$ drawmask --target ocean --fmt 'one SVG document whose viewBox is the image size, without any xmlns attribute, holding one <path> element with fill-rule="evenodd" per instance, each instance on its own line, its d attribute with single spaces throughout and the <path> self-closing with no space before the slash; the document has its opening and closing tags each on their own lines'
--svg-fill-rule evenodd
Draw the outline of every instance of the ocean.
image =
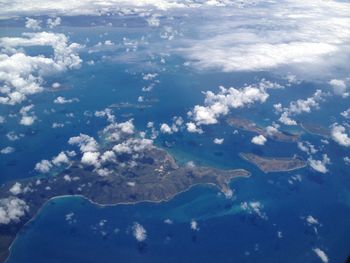
<svg viewBox="0 0 350 263">
<path fill-rule="evenodd" d="M 204 135 L 192 134 L 185 131 L 169 135 L 160 134 L 154 144 L 167 150 L 182 164 L 193 160 L 197 165 L 212 166 L 223 169 L 244 168 L 253 173 L 251 177 L 234 180 L 231 184 L 234 194 L 233 199 L 227 199 L 214 186 L 197 186 L 167 202 L 157 203 L 144 203 L 101 207 L 79 197 L 67 197 L 54 199 L 47 203 L 36 217 L 23 228 L 13 245 L 7 263 L 33 262 L 37 263 L 74 262 L 250 262 L 321 262 L 312 249 L 319 248 L 326 252 L 330 262 L 344 262 L 350 254 L 350 191 L 349 168 L 341 158 L 350 152 L 330 141 L 326 144 L 321 144 L 319 136 L 307 134 L 299 128 L 292 128 L 288 131 L 302 133 L 302 139 L 309 141 L 320 149 L 319 158 L 325 150 L 331 160 L 328 174 L 317 173 L 308 167 L 296 171 L 265 174 L 239 157 L 239 152 L 251 152 L 268 156 L 288 157 L 297 154 L 307 158 L 294 144 L 275 142 L 269 139 L 264 147 L 253 145 L 250 141 L 254 134 L 243 131 L 236 133 L 223 121 L 217 125 L 204 127 Z M 117 122 L 133 118 L 136 128 L 140 131 L 145 130 L 149 121 L 154 122 L 156 127 L 165 122 L 169 124 L 174 116 L 186 118 L 186 114 L 197 104 L 203 104 L 204 95 L 200 92 L 210 90 L 218 92 L 218 85 L 238 87 L 255 83 L 262 79 L 279 82 L 283 86 L 287 81 L 267 72 L 234 73 L 208 72 L 197 71 L 184 65 L 183 59 L 174 55 L 166 56 L 166 64 L 158 64 L 159 56 L 150 62 L 144 62 L 145 57 L 139 57 L 133 62 L 126 62 L 119 56 L 113 56 L 118 51 L 106 51 L 97 53 L 82 52 L 81 56 L 84 61 L 96 60 L 93 66 L 84 63 L 81 69 L 50 77 L 45 81 L 48 87 L 58 80 L 63 88 L 57 91 L 51 89 L 31 97 L 29 103 L 33 104 L 38 121 L 31 127 L 19 126 L 17 118 L 9 119 L 0 131 L 3 136 L 12 131 L 25 136 L 14 142 L 1 141 L 1 148 L 10 144 L 16 149 L 14 153 L 0 156 L 1 183 L 37 175 L 33 168 L 40 160 L 49 158 L 71 147 L 66 143 L 70 137 L 83 133 L 97 137 L 98 131 L 107 125 L 105 120 L 93 116 L 95 111 L 104 109 L 113 104 L 127 102 L 137 105 L 139 96 L 143 96 L 150 108 L 141 109 L 134 107 L 114 109 Z M 286 106 L 291 100 L 309 97 L 316 88 L 327 89 L 322 84 L 303 82 L 281 89 L 269 91 L 270 97 L 266 103 L 231 111 L 232 116 L 247 118 L 265 126 L 278 119 L 271 105 L 280 102 Z M 84 41 L 87 37 L 94 43 L 104 39 L 110 39 L 116 43 L 124 37 L 140 37 L 140 28 L 129 32 L 125 29 L 97 28 L 94 34 L 83 28 L 71 27 L 59 29 L 70 32 L 72 41 Z M 300 117 L 300 121 L 311 122 L 327 127 L 338 118 L 338 114 L 348 103 L 329 97 L 320 109 Z M 147 230 L 147 239 L 142 242 L 135 241 L 131 228 L 136 221 Z M 52 102 L 59 96 L 80 99 L 77 103 L 56 105 Z M 10 108 L 0 105 L 3 115 L 18 111 L 20 106 Z M 157 82 L 142 79 L 145 73 L 157 73 Z M 142 88 L 153 83 L 155 87 L 149 92 L 143 92 Z M 225 138 L 221 146 L 213 143 L 213 138 Z M 64 123 L 64 127 L 52 129 L 53 122 Z M 307 222 L 308 215 L 318 220 L 312 225 Z M 198 230 L 191 229 L 191 220 L 198 223 Z M 12 34 L 21 33 L 21 29 L 12 30 Z M 109 31 L 107 36 L 98 35 Z"/>
</svg>

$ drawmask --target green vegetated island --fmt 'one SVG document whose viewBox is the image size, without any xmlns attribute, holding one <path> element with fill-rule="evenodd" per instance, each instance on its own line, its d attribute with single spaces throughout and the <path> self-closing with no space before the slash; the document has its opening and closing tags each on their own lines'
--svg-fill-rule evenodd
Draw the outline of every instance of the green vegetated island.
<svg viewBox="0 0 350 263">
<path fill-rule="evenodd" d="M 252 163 L 265 173 L 276 172 L 285 172 L 303 168 L 307 165 L 307 162 L 300 157 L 298 156 L 278 158 L 274 157 L 265 157 L 250 153 L 240 153 L 240 157 Z"/>
<path fill-rule="evenodd" d="M 103 176 L 97 175 L 93 168 L 84 166 L 78 161 L 73 162 L 70 166 L 55 176 L 35 177 L 7 183 L 0 188 L 0 200 L 5 200 L 9 203 L 25 206 L 26 213 L 18 220 L 5 224 L 0 224 L 0 262 L 4 262 L 9 254 L 9 248 L 18 233 L 27 222 L 34 218 L 44 204 L 53 198 L 61 196 L 82 196 L 97 204 L 106 205 L 111 205 L 125 203 L 134 203 L 146 201 L 157 202 L 168 200 L 180 193 L 198 184 L 211 184 L 216 186 L 225 194 L 230 193 L 229 182 L 233 179 L 239 177 L 249 177 L 250 173 L 244 169 L 230 170 L 222 170 L 209 167 L 201 167 L 193 165 L 179 166 L 169 154 L 163 150 L 156 147 L 152 147 L 143 153 L 142 157 L 138 160 L 137 165 L 131 166 L 122 165 L 128 156 L 124 156 L 108 167 L 113 173 Z M 10 193 L 15 183 L 23 190 L 14 196 Z"/>
</svg>

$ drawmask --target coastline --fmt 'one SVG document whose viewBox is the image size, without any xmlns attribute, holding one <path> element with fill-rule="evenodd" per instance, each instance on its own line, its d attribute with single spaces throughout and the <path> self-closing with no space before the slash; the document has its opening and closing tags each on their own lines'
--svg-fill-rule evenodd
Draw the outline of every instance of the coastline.
<svg viewBox="0 0 350 263">
<path fill-rule="evenodd" d="M 176 197 L 181 194 L 189 191 L 193 188 L 197 186 L 213 186 L 218 189 L 221 193 L 225 194 L 222 188 L 218 184 L 212 183 L 196 183 L 183 190 L 178 192 L 172 195 L 167 199 L 153 200 L 146 200 L 130 202 L 121 202 L 109 204 L 101 204 L 96 202 L 82 194 L 68 195 L 60 195 L 52 197 L 45 202 L 38 210 L 33 217 L 26 222 L 21 228 L 23 228 L 33 222 L 49 202 L 59 199 L 66 198 L 80 198 L 85 200 L 89 202 L 95 206 L 103 208 L 104 207 L 113 207 L 123 205 L 135 205 L 143 203 L 148 203 L 159 204 L 164 202 L 168 202 Z M 16 241 L 19 237 L 19 232 L 18 232 L 8 248 L 8 254 L 4 262 L 7 263 L 11 255 L 13 246 Z M 237 176 L 237 178 L 248 178 L 253 175 L 249 171 L 247 176 Z M 236 178 L 233 178 L 227 183 L 229 184 Z"/>
</svg>

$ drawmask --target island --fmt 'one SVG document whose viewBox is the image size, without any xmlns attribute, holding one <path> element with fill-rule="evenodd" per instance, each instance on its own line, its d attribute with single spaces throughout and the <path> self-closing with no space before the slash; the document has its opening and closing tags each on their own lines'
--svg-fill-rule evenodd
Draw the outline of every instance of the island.
<svg viewBox="0 0 350 263">
<path fill-rule="evenodd" d="M 131 204 L 142 202 L 157 202 L 166 201 L 198 184 L 208 184 L 216 186 L 225 194 L 230 196 L 232 192 L 229 187 L 230 180 L 240 177 L 249 177 L 250 173 L 244 169 L 230 170 L 224 170 L 208 167 L 199 167 L 192 163 L 180 166 L 176 163 L 175 159 L 162 149 L 152 145 L 134 157 L 126 153 L 119 155 L 117 159 L 106 166 L 112 173 L 97 175 L 95 167 L 83 165 L 80 161 L 74 161 L 67 167 L 57 174 L 48 176 L 44 175 L 7 183 L 0 188 L 0 213 L 10 213 L 9 207 L 17 207 L 16 219 L 6 224 L 0 224 L 0 262 L 4 262 L 9 254 L 9 249 L 21 229 L 39 213 L 41 207 L 51 199 L 66 196 L 82 196 L 94 203 L 102 205 Z M 125 165 L 128 161 L 131 165 Z M 19 206 L 23 214 L 19 212 Z"/>
<path fill-rule="evenodd" d="M 239 153 L 240 157 L 255 165 L 261 170 L 265 173 L 276 172 L 285 172 L 303 168 L 307 165 L 307 162 L 300 157 L 295 155 L 295 156 L 287 158 L 285 157 L 265 157 L 250 153 Z"/>
<path fill-rule="evenodd" d="M 227 123 L 231 126 L 235 127 L 239 129 L 255 133 L 259 135 L 263 135 L 264 137 L 269 138 L 276 141 L 283 142 L 296 142 L 299 140 L 299 136 L 294 134 L 291 134 L 286 132 L 280 131 L 276 129 L 271 126 L 268 128 L 262 127 L 251 121 L 246 119 L 231 117 L 227 118 Z"/>
<path fill-rule="evenodd" d="M 299 124 L 301 128 L 302 128 L 308 133 L 320 136 L 326 138 L 330 138 L 331 136 L 331 131 L 328 129 L 317 124 L 302 122 L 299 123 Z"/>
</svg>

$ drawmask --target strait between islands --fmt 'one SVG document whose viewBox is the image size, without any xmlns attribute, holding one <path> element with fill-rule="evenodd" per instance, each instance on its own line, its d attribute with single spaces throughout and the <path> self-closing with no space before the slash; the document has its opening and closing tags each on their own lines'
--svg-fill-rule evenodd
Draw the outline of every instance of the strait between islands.
<svg viewBox="0 0 350 263">
<path fill-rule="evenodd" d="M 44 204 L 53 198 L 70 195 L 76 195 L 84 197 L 97 204 L 104 205 L 112 205 L 126 203 L 134 203 L 147 201 L 152 202 L 166 201 L 198 184 L 209 184 L 217 186 L 226 196 L 231 194 L 229 184 L 232 179 L 239 177 L 249 177 L 250 173 L 244 169 L 228 170 L 222 170 L 209 167 L 202 167 L 191 165 L 179 166 L 171 156 L 163 150 L 156 147 L 146 150 L 135 167 L 121 165 L 128 156 L 122 156 L 108 168 L 114 172 L 106 176 L 97 176 L 92 167 L 83 166 L 78 162 L 74 162 L 67 168 L 55 176 L 35 177 L 22 180 L 18 182 L 24 190 L 14 196 L 10 195 L 14 182 L 3 185 L 0 190 L 0 199 L 12 202 L 8 199 L 25 201 L 26 214 L 18 220 L 0 226 L 0 262 L 5 262 L 9 254 L 9 248 L 24 225 L 34 218 Z"/>
</svg>

